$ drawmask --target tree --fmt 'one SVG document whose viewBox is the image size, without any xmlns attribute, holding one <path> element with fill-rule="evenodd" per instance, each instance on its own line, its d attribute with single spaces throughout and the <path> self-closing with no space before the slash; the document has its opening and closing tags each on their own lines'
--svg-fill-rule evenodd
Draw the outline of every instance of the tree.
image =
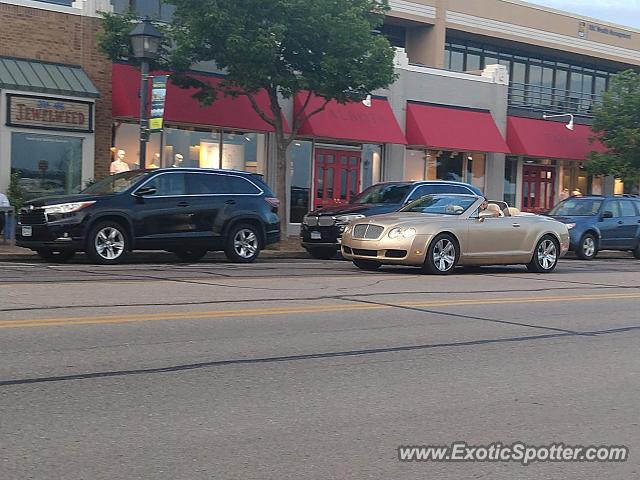
<svg viewBox="0 0 640 480">
<path fill-rule="evenodd" d="M 612 175 L 626 182 L 640 180 L 640 75 L 632 70 L 627 70 L 611 77 L 609 90 L 604 93 L 602 102 L 596 107 L 594 122 L 592 128 L 596 135 L 609 151 L 605 153 L 593 152 L 590 156 L 590 160 L 586 165 L 587 170 L 594 175 Z"/>
<path fill-rule="evenodd" d="M 324 110 L 329 101 L 334 100 L 342 104 L 363 99 L 372 91 L 387 87 L 395 80 L 393 61 L 394 52 L 386 38 L 374 31 L 381 25 L 389 8 L 386 0 L 172 0 L 175 10 L 171 23 L 166 29 L 166 56 L 158 61 L 158 66 L 173 70 L 172 81 L 183 88 L 197 87 L 195 97 L 203 104 L 211 104 L 218 94 L 247 97 L 256 113 L 275 130 L 277 179 L 276 192 L 284 207 L 286 196 L 287 150 L 302 126 L 309 118 Z M 128 39 L 122 34 L 130 18 L 106 15 L 100 40 L 101 47 L 114 59 L 129 53 Z M 196 63 L 212 61 L 227 74 L 218 86 L 189 76 L 189 69 Z M 293 97 L 300 93 L 304 94 L 303 107 L 296 113 L 288 133 L 285 128 L 281 100 Z M 259 106 L 255 96 L 262 90 L 268 95 L 269 107 L 265 110 Z M 314 95 L 325 99 L 319 107 L 310 108 Z M 283 233 L 286 226 L 286 215 L 282 215 Z"/>
</svg>

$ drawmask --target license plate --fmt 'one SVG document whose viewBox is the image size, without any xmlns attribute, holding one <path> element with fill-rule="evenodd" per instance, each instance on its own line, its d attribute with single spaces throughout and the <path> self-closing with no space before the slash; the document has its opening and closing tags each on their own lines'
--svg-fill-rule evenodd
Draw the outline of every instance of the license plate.
<svg viewBox="0 0 640 480">
<path fill-rule="evenodd" d="M 23 237 L 31 237 L 33 233 L 32 228 L 31 226 L 22 226 L 22 230 L 21 232 Z"/>
<path fill-rule="evenodd" d="M 310 238 L 313 240 L 320 240 L 322 237 L 321 232 L 317 231 L 311 231 L 310 234 Z"/>
</svg>

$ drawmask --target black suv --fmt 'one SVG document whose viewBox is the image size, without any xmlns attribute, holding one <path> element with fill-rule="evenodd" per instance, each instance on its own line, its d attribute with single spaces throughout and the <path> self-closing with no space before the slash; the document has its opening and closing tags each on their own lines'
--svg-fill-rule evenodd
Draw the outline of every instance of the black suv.
<svg viewBox="0 0 640 480">
<path fill-rule="evenodd" d="M 238 171 L 172 168 L 168 169 L 131 171 L 107 177 L 76 195 L 43 198 L 30 201 L 20 210 L 16 235 L 16 244 L 34 250 L 46 260 L 67 261 L 77 251 L 84 251 L 94 263 L 115 264 L 121 262 L 130 250 L 166 250 L 172 252 L 185 261 L 198 261 L 209 251 L 224 251 L 228 259 L 235 262 L 247 263 L 255 260 L 263 246 L 280 241 L 280 231 L 278 211 L 279 202 L 259 175 Z"/>
<path fill-rule="evenodd" d="M 302 245 L 314 258 L 325 259 L 333 258 L 340 249 L 340 240 L 344 229 L 350 221 L 369 216 L 393 212 L 407 204 L 426 195 L 447 193 L 452 194 L 484 195 L 477 187 L 465 183 L 445 181 L 421 181 L 419 182 L 387 182 L 374 185 L 366 189 L 361 193 L 349 204 L 319 209 L 310 212 L 304 217 L 301 229 L 301 239 Z"/>
</svg>

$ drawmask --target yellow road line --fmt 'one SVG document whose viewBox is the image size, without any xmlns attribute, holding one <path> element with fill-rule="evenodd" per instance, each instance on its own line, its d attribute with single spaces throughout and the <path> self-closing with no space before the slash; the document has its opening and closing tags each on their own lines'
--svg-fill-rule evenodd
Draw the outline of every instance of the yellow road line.
<svg viewBox="0 0 640 480">
<path fill-rule="evenodd" d="M 499 305 L 537 303 L 550 303 L 607 300 L 631 300 L 640 299 L 640 293 L 601 294 L 556 296 L 512 297 L 473 299 L 436 300 L 420 302 L 401 302 L 396 305 L 376 304 L 345 304 L 260 308 L 187 312 L 159 312 L 144 314 L 124 314 L 95 316 L 89 317 L 85 316 L 14 320 L 0 321 L 0 329 L 81 325 L 110 324 L 153 321 L 195 320 L 206 319 L 305 314 L 391 309 L 397 307 L 415 307 L 430 308 L 464 306 Z"/>
</svg>

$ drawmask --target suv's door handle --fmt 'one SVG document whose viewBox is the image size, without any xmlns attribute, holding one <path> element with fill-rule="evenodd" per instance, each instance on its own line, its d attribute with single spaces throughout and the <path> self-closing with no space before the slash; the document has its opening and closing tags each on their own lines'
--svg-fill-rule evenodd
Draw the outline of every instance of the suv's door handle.
<svg viewBox="0 0 640 480">
<path fill-rule="evenodd" d="M 512 226 L 516 228 L 518 228 L 522 226 L 518 223 L 513 223 Z"/>
<path fill-rule="evenodd" d="M 621 220 L 617 222 L 620 226 L 621 225 L 625 222 Z"/>
<path fill-rule="evenodd" d="M 235 205 L 236 203 L 236 201 L 232 199 L 225 201 L 225 204 L 230 205 Z"/>
<path fill-rule="evenodd" d="M 180 202 L 176 205 L 179 207 L 189 207 L 189 203 L 187 202 Z"/>
</svg>

